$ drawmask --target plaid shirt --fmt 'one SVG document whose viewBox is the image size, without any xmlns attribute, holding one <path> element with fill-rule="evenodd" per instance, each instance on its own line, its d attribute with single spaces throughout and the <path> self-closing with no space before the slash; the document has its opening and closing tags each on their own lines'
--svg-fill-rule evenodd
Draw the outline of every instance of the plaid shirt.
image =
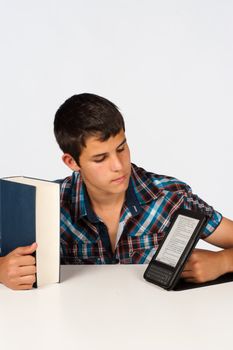
<svg viewBox="0 0 233 350">
<path fill-rule="evenodd" d="M 178 208 L 183 208 L 202 211 L 209 217 L 202 234 L 203 239 L 213 232 L 221 222 L 222 215 L 193 193 L 190 187 L 183 182 L 173 177 L 155 174 L 138 167 L 134 164 L 131 164 L 131 175 L 120 217 L 120 223 L 124 228 L 114 251 L 112 251 L 110 240 L 107 228 L 103 221 L 100 220 L 94 212 L 91 206 L 86 187 L 79 172 L 74 172 L 71 177 L 64 179 L 61 183 L 61 264 L 111 264 L 115 263 L 130 264 L 137 264 L 148 263 L 151 259 L 165 234 L 167 233 L 172 216 Z"/>
</svg>

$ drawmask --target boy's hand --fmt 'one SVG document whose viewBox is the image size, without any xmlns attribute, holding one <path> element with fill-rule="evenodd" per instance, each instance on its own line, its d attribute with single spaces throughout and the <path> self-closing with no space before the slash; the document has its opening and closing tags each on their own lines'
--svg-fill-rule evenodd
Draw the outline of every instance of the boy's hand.
<svg viewBox="0 0 233 350">
<path fill-rule="evenodd" d="M 213 280 L 217 278 L 221 275 L 227 272 L 226 267 L 224 256 L 221 251 L 217 251 L 217 252 L 200 249 L 194 249 L 185 266 L 181 276 L 183 278 L 188 282 L 202 283 L 208 281 Z"/>
<path fill-rule="evenodd" d="M 37 247 L 37 243 L 33 243 L 33 244 L 29 246 L 19 247 L 14 250 L 7 255 L 0 258 L 0 282 L 10 288 L 14 290 L 19 290 L 32 289 L 33 284 L 36 280 L 35 273 L 36 273 L 35 258 L 31 255 L 36 251 Z"/>
</svg>

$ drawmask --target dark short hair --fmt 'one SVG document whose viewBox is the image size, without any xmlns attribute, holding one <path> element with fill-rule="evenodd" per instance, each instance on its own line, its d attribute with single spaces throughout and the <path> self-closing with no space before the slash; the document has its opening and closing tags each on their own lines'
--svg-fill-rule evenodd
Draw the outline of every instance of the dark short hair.
<svg viewBox="0 0 233 350">
<path fill-rule="evenodd" d="M 54 131 L 56 139 L 62 151 L 71 155 L 79 166 L 79 158 L 84 147 L 86 147 L 86 141 L 89 136 L 96 136 L 99 141 L 106 141 L 110 136 L 115 136 L 123 129 L 125 132 L 125 126 L 123 117 L 118 108 L 115 104 L 103 97 L 89 93 L 83 93 L 81 94 L 75 95 L 69 98 L 60 106 L 55 115 L 54 124 Z"/>
</svg>

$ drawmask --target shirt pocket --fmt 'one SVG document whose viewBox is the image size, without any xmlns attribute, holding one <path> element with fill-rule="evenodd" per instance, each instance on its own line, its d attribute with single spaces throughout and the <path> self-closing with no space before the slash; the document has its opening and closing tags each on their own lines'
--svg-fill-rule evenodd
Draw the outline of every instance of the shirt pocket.
<svg viewBox="0 0 233 350">
<path fill-rule="evenodd" d="M 96 243 L 83 243 L 79 242 L 74 244 L 67 249 L 67 253 L 66 257 L 63 257 L 68 261 L 70 261 L 70 264 L 101 264 L 102 262 L 99 253 L 98 244 Z"/>
<path fill-rule="evenodd" d="M 129 255 L 124 257 L 121 261 L 122 264 L 148 264 L 151 260 L 155 253 L 157 249 L 156 247 L 151 247 L 153 248 L 143 248 L 137 249 L 133 251 L 129 251 Z"/>
<path fill-rule="evenodd" d="M 157 249 L 158 248 L 154 247 L 152 248 L 145 249 L 141 249 L 135 250 L 132 254 L 132 258 L 131 256 L 132 262 L 130 263 L 135 264 L 148 264 L 151 260 L 155 253 Z"/>
<path fill-rule="evenodd" d="M 148 233 L 140 236 L 138 236 L 128 237 L 128 243 L 127 241 L 128 248 L 128 252 L 124 256 L 122 260 L 122 263 L 129 264 L 140 264 L 149 263 L 151 259 L 155 253 L 158 247 L 158 237 L 157 233 L 146 232 Z"/>
</svg>

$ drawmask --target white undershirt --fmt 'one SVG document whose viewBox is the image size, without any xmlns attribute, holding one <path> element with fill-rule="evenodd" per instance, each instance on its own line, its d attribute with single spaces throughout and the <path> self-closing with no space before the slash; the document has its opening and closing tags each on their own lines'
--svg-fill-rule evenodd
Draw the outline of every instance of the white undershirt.
<svg viewBox="0 0 233 350">
<path fill-rule="evenodd" d="M 124 222 L 122 221 L 123 222 L 119 222 L 118 230 L 116 238 L 115 247 L 115 249 L 117 245 L 123 231 L 124 226 Z"/>
</svg>

